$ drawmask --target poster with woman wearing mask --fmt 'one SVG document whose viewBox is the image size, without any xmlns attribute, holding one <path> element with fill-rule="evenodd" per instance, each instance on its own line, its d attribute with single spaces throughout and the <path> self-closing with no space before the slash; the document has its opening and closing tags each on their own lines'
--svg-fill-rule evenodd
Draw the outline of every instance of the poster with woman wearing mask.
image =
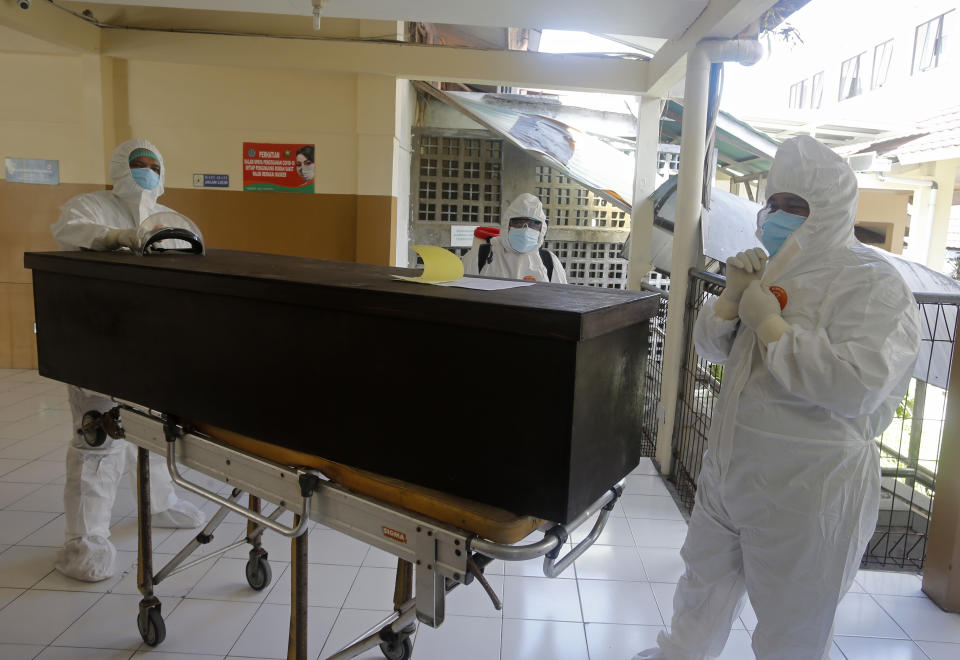
<svg viewBox="0 0 960 660">
<path fill-rule="evenodd" d="M 275 191 L 305 193 L 314 193 L 315 166 L 314 161 L 315 145 L 243 142 L 243 190 L 248 191 Z"/>
</svg>

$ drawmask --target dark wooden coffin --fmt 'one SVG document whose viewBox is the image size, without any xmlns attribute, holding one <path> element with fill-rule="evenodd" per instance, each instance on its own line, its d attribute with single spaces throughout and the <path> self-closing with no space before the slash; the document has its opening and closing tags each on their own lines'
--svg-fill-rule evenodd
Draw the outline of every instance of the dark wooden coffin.
<svg viewBox="0 0 960 660">
<path fill-rule="evenodd" d="M 391 279 L 390 274 L 412 274 L 405 269 L 211 249 L 206 256 L 165 254 L 143 257 L 119 253 L 71 252 L 25 254 L 25 265 L 33 270 L 40 374 L 273 443 L 496 506 L 558 522 L 568 522 L 638 464 L 641 393 L 647 348 L 648 320 L 657 307 L 655 294 L 548 284 L 491 292 L 412 284 Z"/>
</svg>

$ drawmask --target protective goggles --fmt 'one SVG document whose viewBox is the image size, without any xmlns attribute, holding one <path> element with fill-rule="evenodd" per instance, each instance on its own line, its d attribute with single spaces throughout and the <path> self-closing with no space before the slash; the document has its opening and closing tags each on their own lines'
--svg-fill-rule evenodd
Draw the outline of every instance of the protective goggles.
<svg viewBox="0 0 960 660">
<path fill-rule="evenodd" d="M 542 220 L 530 217 L 514 217 L 509 219 L 508 224 L 510 228 L 529 228 L 539 232 L 542 228 L 543 224 Z"/>
</svg>

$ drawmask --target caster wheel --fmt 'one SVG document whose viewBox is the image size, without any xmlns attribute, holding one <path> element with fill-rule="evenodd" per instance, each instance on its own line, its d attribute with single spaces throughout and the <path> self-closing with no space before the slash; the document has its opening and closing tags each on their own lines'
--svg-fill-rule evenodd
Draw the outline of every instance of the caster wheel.
<svg viewBox="0 0 960 660">
<path fill-rule="evenodd" d="M 102 415 L 99 411 L 91 410 L 83 414 L 81 427 L 79 431 L 87 445 L 94 448 L 99 447 L 104 444 L 107 435 L 102 425 L 101 421 Z"/>
<path fill-rule="evenodd" d="M 412 656 L 414 646 L 408 637 L 401 640 L 397 640 L 390 642 L 384 642 L 379 645 L 382 652 L 387 660 L 409 660 Z"/>
<path fill-rule="evenodd" d="M 137 620 L 138 628 L 142 638 L 147 645 L 153 647 L 163 642 L 166 633 L 165 628 L 165 624 L 160 612 L 159 608 L 150 608 L 139 613 Z"/>
<path fill-rule="evenodd" d="M 272 571 L 268 560 L 264 557 L 251 557 L 246 564 L 245 573 L 247 581 L 251 588 L 257 591 L 262 590 L 270 584 L 272 577 Z"/>
</svg>

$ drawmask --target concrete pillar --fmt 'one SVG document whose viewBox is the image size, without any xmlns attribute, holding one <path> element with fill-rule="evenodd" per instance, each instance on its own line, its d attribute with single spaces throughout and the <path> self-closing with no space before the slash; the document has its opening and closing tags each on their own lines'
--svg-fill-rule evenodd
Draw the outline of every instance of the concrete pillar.
<svg viewBox="0 0 960 660">
<path fill-rule="evenodd" d="M 937 605 L 950 612 L 960 612 L 960 350 L 954 350 L 942 445 L 940 455 L 936 494 L 929 530 L 922 589 Z"/>
<path fill-rule="evenodd" d="M 936 161 L 934 168 L 934 177 L 937 187 L 936 198 L 928 242 L 926 265 L 939 272 L 943 271 L 945 267 L 946 244 L 952 203 L 958 166 L 960 159 Z"/>
<path fill-rule="evenodd" d="M 685 344 L 686 299 L 689 276 L 688 270 L 700 261 L 700 227 L 701 219 L 708 89 L 710 62 L 703 50 L 698 47 L 688 53 L 684 97 L 684 110 L 682 127 L 680 168 L 679 172 L 670 288 L 661 390 L 661 400 L 664 416 L 658 430 L 656 457 L 664 475 L 671 472 L 673 431 Z"/>
<path fill-rule="evenodd" d="M 357 76 L 357 210 L 356 261 L 362 263 L 389 265 L 396 263 L 397 235 L 397 199 L 394 195 L 395 145 L 397 118 L 397 79 L 391 76 L 361 74 Z"/>
<path fill-rule="evenodd" d="M 117 144 L 114 110 L 114 58 L 93 54 L 81 54 L 83 76 L 81 110 L 83 124 L 84 162 L 83 166 L 89 177 L 90 183 L 109 183 L 109 160 Z"/>
<path fill-rule="evenodd" d="M 903 255 L 916 263 L 926 264 L 927 260 L 930 236 L 931 215 L 930 202 L 931 188 L 916 188 L 914 192 L 910 213 L 909 242 L 908 246 Z"/>
<path fill-rule="evenodd" d="M 631 230 L 628 279 L 628 289 L 636 290 L 641 288 L 642 281 L 651 269 L 651 244 L 654 218 L 653 203 L 649 198 L 656 188 L 659 138 L 659 123 L 661 107 L 661 99 L 640 97 L 638 106 L 637 137 L 637 148 L 635 158 L 635 168 L 633 206 L 631 212 Z"/>
</svg>

